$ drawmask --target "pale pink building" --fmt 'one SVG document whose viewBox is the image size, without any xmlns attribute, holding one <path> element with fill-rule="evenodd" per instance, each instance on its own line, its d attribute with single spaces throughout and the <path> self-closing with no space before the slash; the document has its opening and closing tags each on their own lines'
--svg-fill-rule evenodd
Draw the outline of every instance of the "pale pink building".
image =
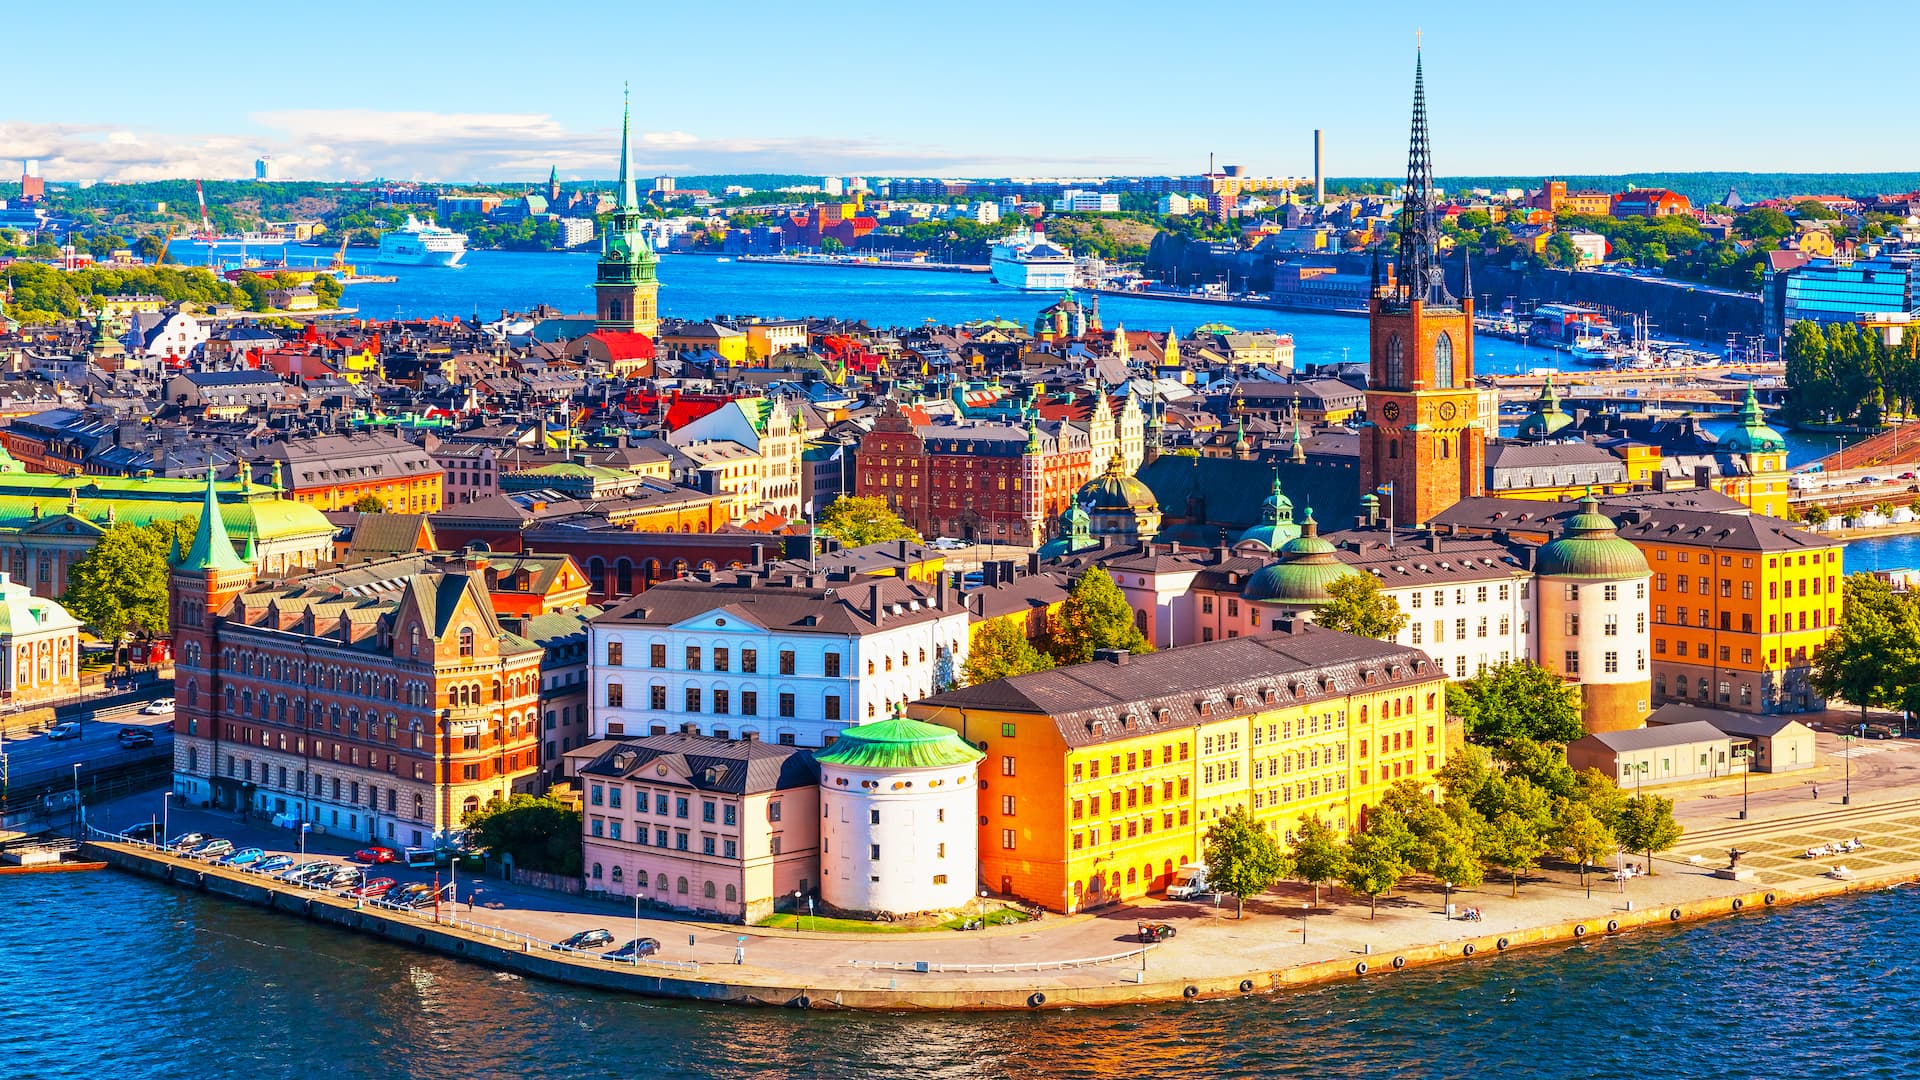
<svg viewBox="0 0 1920 1080">
<path fill-rule="evenodd" d="M 621 740 L 603 740 L 567 754 L 583 795 L 584 884 L 589 892 L 619 897 L 638 897 L 656 906 L 703 913 L 731 920 L 754 923 L 773 913 L 776 898 L 814 893 L 820 880 L 818 767 L 807 750 L 793 746 L 682 733 Z"/>
</svg>

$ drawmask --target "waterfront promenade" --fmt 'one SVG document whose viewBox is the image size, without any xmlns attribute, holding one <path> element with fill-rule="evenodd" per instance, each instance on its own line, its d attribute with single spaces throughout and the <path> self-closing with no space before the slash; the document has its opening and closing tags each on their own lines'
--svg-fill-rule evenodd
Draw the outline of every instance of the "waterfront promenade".
<svg viewBox="0 0 1920 1080">
<path fill-rule="evenodd" d="M 974 932 L 868 933 L 795 932 L 686 920 L 643 909 L 637 922 L 631 904 L 556 894 L 462 874 L 457 906 L 419 915 L 353 910 L 352 903 L 318 897 L 315 916 L 301 890 L 189 861 L 139 854 L 150 876 L 176 864 L 176 883 L 197 888 L 199 873 L 216 879 L 209 891 L 525 974 L 638 993 L 732 1002 L 874 1009 L 993 1009 L 1116 1004 L 1242 994 L 1339 979 L 1372 977 L 1449 960 L 1480 962 L 1508 947 L 1575 944 L 1584 937 L 1659 927 L 1778 904 L 1920 878 L 1920 740 L 1855 744 L 1852 759 L 1788 777 L 1757 777 L 1748 798 L 1751 819 L 1739 821 L 1740 782 L 1722 780 L 1677 792 L 1689 836 L 1655 861 L 1657 874 L 1620 881 L 1591 874 L 1590 893 L 1570 867 L 1551 866 L 1523 877 L 1517 898 L 1504 879 L 1450 892 L 1457 909 L 1481 908 L 1482 921 L 1448 920 L 1444 884 L 1413 878 L 1382 897 L 1374 919 L 1365 901 L 1336 886 L 1323 887 L 1316 907 L 1309 887 L 1287 882 L 1248 903 L 1246 919 L 1234 919 L 1231 899 L 1220 905 L 1158 901 Z M 576 930 L 606 928 L 620 941 L 647 935 L 662 941 L 661 965 L 622 966 L 585 954 L 566 957 L 546 947 Z M 174 833 L 193 829 L 272 849 L 289 847 L 287 832 L 204 812 L 175 810 L 170 821 Z M 152 808 L 130 801 L 97 811 L 94 823 L 119 828 L 148 818 Z M 1141 956 L 1134 932 L 1139 920 L 1170 922 L 1179 934 Z M 1866 849 L 1838 858 L 1804 859 L 1805 849 L 1855 837 Z M 1713 876 L 1734 846 L 1754 877 L 1738 882 Z M 317 837 L 309 851 L 342 857 L 353 845 Z M 432 871 L 380 869 L 402 880 L 432 880 Z M 1841 806 L 1843 766 L 1852 772 L 1852 806 Z M 1851 882 L 1826 876 L 1837 863 L 1854 872 Z M 1823 734 L 1823 752 L 1838 745 Z"/>
</svg>

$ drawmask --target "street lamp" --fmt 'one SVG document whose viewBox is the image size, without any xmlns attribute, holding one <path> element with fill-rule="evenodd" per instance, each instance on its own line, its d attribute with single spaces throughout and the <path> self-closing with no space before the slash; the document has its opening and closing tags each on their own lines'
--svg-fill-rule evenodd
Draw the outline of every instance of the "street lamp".
<svg viewBox="0 0 1920 1080">
<path fill-rule="evenodd" d="M 1850 805 L 1850 769 L 1851 757 L 1850 744 L 1853 738 L 1852 733 L 1842 735 L 1843 746 L 1844 772 L 1844 783 L 1842 805 Z M 1864 724 L 1859 726 L 1864 730 Z"/>
<path fill-rule="evenodd" d="M 1443 913 L 1446 919 L 1450 921 L 1452 916 L 1451 891 L 1453 884 L 1450 880 L 1444 881 L 1445 893 L 1445 905 Z"/>
<path fill-rule="evenodd" d="M 641 895 L 640 890 L 636 884 L 634 892 L 634 922 L 635 926 L 634 935 L 635 944 L 632 959 L 637 966 L 639 956 L 637 943 L 640 937 L 640 911 Z"/>
<path fill-rule="evenodd" d="M 73 786 L 72 790 L 73 812 L 73 826 L 76 839 L 78 836 L 80 813 L 79 773 L 83 763 L 73 763 Z"/>
<path fill-rule="evenodd" d="M 157 846 L 164 850 L 166 849 L 169 832 L 170 801 L 174 793 L 170 791 L 163 793 L 163 811 L 161 835 L 157 840 Z"/>
<path fill-rule="evenodd" d="M 1752 750 L 1750 746 L 1734 749 L 1734 759 L 1743 762 L 1742 774 L 1743 778 L 1743 798 L 1742 807 L 1739 813 L 1739 820 L 1747 820 L 1749 812 L 1748 804 L 1749 782 Z"/>
</svg>

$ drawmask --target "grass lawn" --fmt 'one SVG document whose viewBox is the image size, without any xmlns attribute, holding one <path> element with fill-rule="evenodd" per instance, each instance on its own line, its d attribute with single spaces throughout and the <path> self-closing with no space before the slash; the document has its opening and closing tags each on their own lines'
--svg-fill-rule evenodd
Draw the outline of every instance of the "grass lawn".
<svg viewBox="0 0 1920 1080">
<path fill-rule="evenodd" d="M 768 928 L 813 931 L 853 933 L 903 933 L 939 929 L 958 930 L 967 917 L 962 917 L 931 925 L 914 925 L 801 914 L 797 917 L 788 913 L 778 913 L 755 925 Z M 1023 912 L 1008 907 L 990 913 L 985 917 L 988 925 L 1003 925 L 1028 921 L 1029 917 Z"/>
</svg>

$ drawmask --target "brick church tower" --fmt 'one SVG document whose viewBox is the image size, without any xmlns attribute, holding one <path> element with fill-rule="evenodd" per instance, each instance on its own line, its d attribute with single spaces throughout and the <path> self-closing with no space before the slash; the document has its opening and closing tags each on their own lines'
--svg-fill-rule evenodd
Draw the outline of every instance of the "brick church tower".
<svg viewBox="0 0 1920 1080">
<path fill-rule="evenodd" d="M 1361 436 L 1362 490 L 1381 492 L 1397 523 L 1420 524 L 1461 499 L 1483 493 L 1485 427 L 1473 378 L 1473 309 L 1470 282 L 1458 301 L 1447 290 L 1438 254 L 1438 231 L 1421 61 L 1417 55 L 1409 165 L 1401 215 L 1396 273 L 1392 282 L 1382 282 L 1377 260 L 1370 312 L 1370 370 L 1366 401 L 1367 425 Z"/>
<path fill-rule="evenodd" d="M 237 810 L 249 802 L 253 784 L 224 775 L 218 767 L 222 740 L 215 722 L 217 699 L 221 692 L 221 671 L 218 661 L 220 625 L 235 598 L 255 583 L 255 567 L 236 553 L 224 524 L 213 474 L 209 466 L 203 510 L 191 549 L 175 559 L 170 575 L 170 612 L 176 672 L 174 789 L 186 804 L 210 803 Z"/>
</svg>

